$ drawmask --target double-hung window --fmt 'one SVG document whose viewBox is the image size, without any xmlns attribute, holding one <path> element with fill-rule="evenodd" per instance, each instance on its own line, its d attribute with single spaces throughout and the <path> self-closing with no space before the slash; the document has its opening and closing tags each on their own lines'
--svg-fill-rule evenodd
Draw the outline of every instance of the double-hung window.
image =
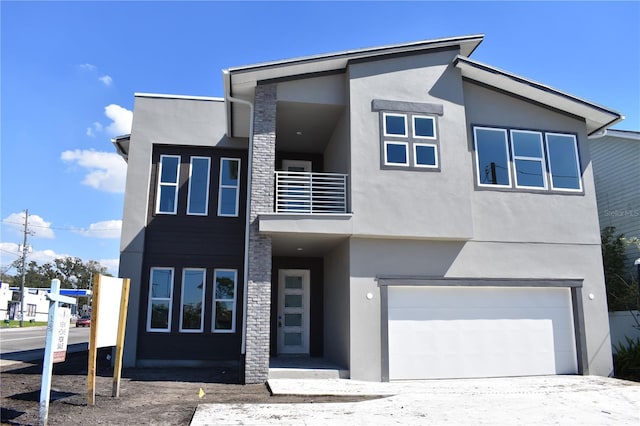
<svg viewBox="0 0 640 426">
<path fill-rule="evenodd" d="M 229 269 L 216 269 L 214 272 L 214 305 L 213 323 L 212 328 L 213 332 L 230 333 L 235 331 L 236 294 L 237 280 L 237 271 Z"/>
<path fill-rule="evenodd" d="M 240 180 L 240 159 L 228 158 L 221 158 L 220 165 L 219 187 L 218 200 L 218 216 L 238 217 L 238 213 Z"/>
<path fill-rule="evenodd" d="M 165 214 L 177 214 L 178 191 L 179 177 L 180 156 L 172 155 L 160 155 L 158 187 L 156 206 L 156 213 Z"/>
<path fill-rule="evenodd" d="M 192 156 L 190 162 L 189 189 L 187 207 L 187 214 L 205 216 L 208 214 L 209 191 L 210 169 L 210 158 L 206 157 Z"/>
<path fill-rule="evenodd" d="M 198 268 L 185 268 L 183 272 L 182 280 L 180 330 L 182 332 L 203 332 L 204 316 L 203 318 L 206 275 L 206 270 Z"/>
<path fill-rule="evenodd" d="M 484 127 L 473 127 L 476 168 L 476 182 L 479 187 L 508 188 L 535 190 L 570 191 L 581 192 L 582 187 L 576 135 L 539 131 Z"/>
<path fill-rule="evenodd" d="M 172 304 L 174 273 L 174 268 L 151 268 L 150 275 L 149 296 L 147 322 L 147 331 L 156 332 L 170 332 L 171 328 Z"/>
</svg>

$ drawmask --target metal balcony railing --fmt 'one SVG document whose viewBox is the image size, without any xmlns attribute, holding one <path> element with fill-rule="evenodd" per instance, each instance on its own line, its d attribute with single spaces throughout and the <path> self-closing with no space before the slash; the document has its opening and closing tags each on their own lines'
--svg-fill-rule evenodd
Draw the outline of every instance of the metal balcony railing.
<svg viewBox="0 0 640 426">
<path fill-rule="evenodd" d="M 325 173 L 303 172 L 276 171 L 275 198 L 275 213 L 347 213 L 347 175 L 343 174 Z"/>
</svg>

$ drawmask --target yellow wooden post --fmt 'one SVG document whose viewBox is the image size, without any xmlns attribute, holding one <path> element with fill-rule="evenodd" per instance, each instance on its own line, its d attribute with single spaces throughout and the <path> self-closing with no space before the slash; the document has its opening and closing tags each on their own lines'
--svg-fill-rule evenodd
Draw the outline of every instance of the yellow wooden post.
<svg viewBox="0 0 640 426">
<path fill-rule="evenodd" d="M 117 336 L 115 359 L 112 392 L 112 397 L 119 397 L 120 389 L 120 384 L 122 368 L 122 362 L 124 341 L 127 315 L 129 290 L 130 286 L 130 279 L 126 278 L 122 282 L 122 289 L 120 307 Z"/>
<path fill-rule="evenodd" d="M 95 405 L 96 376 L 97 356 L 97 322 L 99 306 L 100 288 L 100 274 L 95 274 L 93 287 L 91 320 L 88 359 L 87 399 L 87 405 Z"/>
</svg>

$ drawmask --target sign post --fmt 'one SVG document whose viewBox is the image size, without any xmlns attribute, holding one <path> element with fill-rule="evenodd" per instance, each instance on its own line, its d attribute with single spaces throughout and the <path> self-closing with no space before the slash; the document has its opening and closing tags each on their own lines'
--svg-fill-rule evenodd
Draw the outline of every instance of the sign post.
<svg viewBox="0 0 640 426">
<path fill-rule="evenodd" d="M 65 360 L 70 318 L 70 309 L 60 307 L 60 303 L 73 304 L 77 304 L 74 298 L 60 295 L 60 280 L 56 279 L 51 281 L 51 289 L 47 296 L 50 301 L 43 366 L 41 388 L 40 393 L 39 416 L 40 424 L 46 425 L 48 420 L 48 413 L 53 365 L 56 362 L 61 362 Z"/>
</svg>

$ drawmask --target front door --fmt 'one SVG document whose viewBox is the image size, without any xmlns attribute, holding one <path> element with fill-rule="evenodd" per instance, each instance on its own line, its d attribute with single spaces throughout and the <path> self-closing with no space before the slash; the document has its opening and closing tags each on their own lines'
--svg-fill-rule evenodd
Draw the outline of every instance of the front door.
<svg viewBox="0 0 640 426">
<path fill-rule="evenodd" d="M 278 307 L 277 325 L 278 353 L 285 354 L 309 354 L 309 292 L 310 270 L 284 270 L 279 270 Z"/>
</svg>

